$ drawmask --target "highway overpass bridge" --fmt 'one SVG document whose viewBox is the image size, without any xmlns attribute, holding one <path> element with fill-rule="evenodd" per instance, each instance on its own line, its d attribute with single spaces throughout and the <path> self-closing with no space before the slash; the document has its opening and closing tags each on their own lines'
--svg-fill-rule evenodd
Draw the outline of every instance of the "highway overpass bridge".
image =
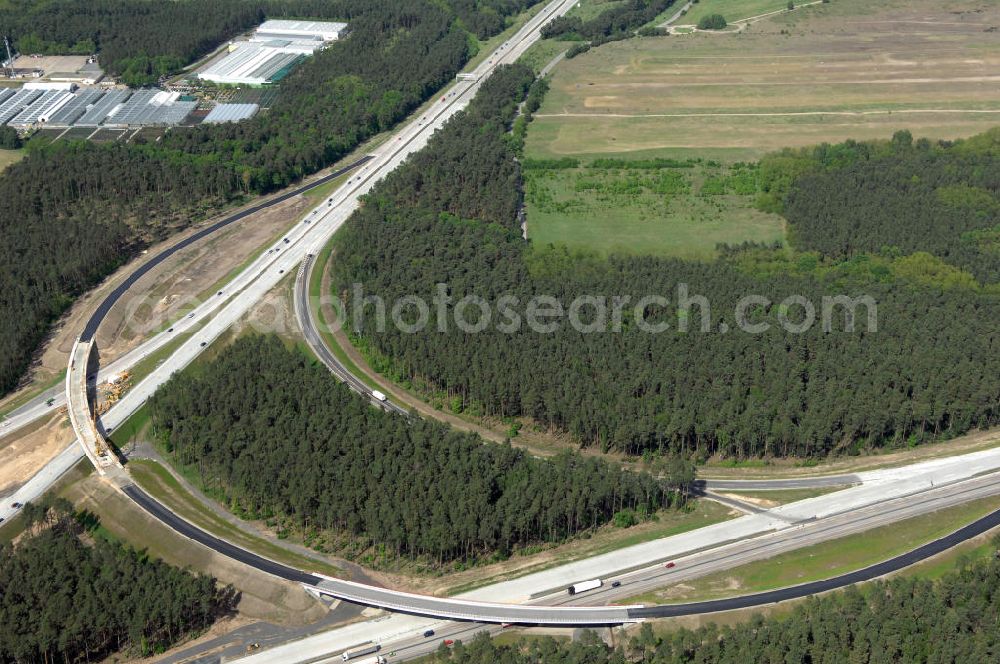
<svg viewBox="0 0 1000 664">
<path fill-rule="evenodd" d="M 102 477 L 112 468 L 123 469 L 121 461 L 97 427 L 93 410 L 89 400 L 88 369 L 94 350 L 93 338 L 84 341 L 78 337 L 73 346 L 66 379 L 66 397 L 71 424 L 83 451 Z"/>
</svg>

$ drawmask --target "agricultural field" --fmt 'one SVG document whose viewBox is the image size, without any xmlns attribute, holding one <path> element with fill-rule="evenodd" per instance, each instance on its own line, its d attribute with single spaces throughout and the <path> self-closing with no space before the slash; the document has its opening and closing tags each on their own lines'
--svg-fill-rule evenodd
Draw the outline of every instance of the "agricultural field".
<svg viewBox="0 0 1000 664">
<path fill-rule="evenodd" d="M 636 161 L 591 161 L 576 168 L 539 168 L 528 161 L 525 169 L 528 236 L 537 247 L 552 243 L 604 253 L 651 254 L 697 259 L 714 258 L 717 244 L 750 241 L 768 243 L 783 240 L 785 224 L 779 216 L 760 212 L 752 206 L 758 189 L 756 166 L 751 164 L 728 165 L 709 160 L 693 159 L 681 161 L 640 162 Z"/>
<path fill-rule="evenodd" d="M 787 9 L 787 0 L 702 0 L 698 4 L 694 4 L 686 14 L 675 23 L 679 25 L 691 24 L 696 25 L 702 17 L 714 14 L 722 14 L 730 24 L 741 20 Z M 803 5 L 812 0 L 806 0 L 802 2 L 796 2 L 796 5 Z M 677 9 L 672 8 L 667 13 L 672 16 Z"/>
<path fill-rule="evenodd" d="M 609 43 L 558 65 L 552 76 L 552 88 L 528 133 L 526 149 L 528 157 L 595 156 L 692 156 L 710 148 L 717 159 L 743 160 L 785 147 L 855 139 L 889 138 L 895 130 L 908 129 L 916 136 L 955 138 L 979 133 L 1000 122 L 1000 5 L 983 0 L 959 0 L 944 5 L 936 0 L 833 0 L 755 22 L 739 34 L 696 33 Z M 752 13 L 760 8 L 750 0 L 728 3 L 704 1 L 691 10 L 703 11 L 701 5 L 739 5 Z"/>
</svg>

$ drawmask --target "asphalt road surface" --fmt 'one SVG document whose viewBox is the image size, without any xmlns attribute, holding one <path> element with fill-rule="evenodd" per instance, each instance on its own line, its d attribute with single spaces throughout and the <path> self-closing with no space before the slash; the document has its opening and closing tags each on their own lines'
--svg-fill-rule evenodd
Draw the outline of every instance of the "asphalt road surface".
<svg viewBox="0 0 1000 664">
<path fill-rule="evenodd" d="M 259 570 L 286 580 L 314 586 L 323 580 L 321 577 L 298 570 L 255 554 L 214 536 L 169 511 L 166 507 L 152 498 L 136 485 L 131 484 L 123 487 L 122 491 L 148 513 L 180 534 L 225 556 Z"/>
<path fill-rule="evenodd" d="M 310 303 L 309 285 L 315 264 L 314 256 L 310 253 L 302 262 L 296 280 L 294 306 L 298 323 L 308 345 L 328 369 L 332 373 L 354 391 L 369 398 L 373 404 L 404 416 L 410 416 L 407 410 L 388 399 L 384 401 L 377 399 L 370 388 L 360 379 L 350 372 L 331 351 L 322 338 L 316 326 L 315 312 Z"/>
<path fill-rule="evenodd" d="M 233 214 L 179 241 L 136 268 L 121 284 L 105 297 L 88 319 L 81 337 L 85 342 L 93 337 L 103 320 L 118 301 L 136 282 L 157 266 L 178 252 L 236 222 L 333 180 L 355 169 L 371 160 L 372 156 L 365 156 L 346 166 L 309 183 L 262 202 L 250 208 Z M 8 413 L 0 425 L 0 436 L 9 434 L 37 419 L 51 413 L 65 403 L 65 386 L 60 383 Z M 121 371 L 115 364 L 99 373 L 101 380 Z"/>
<path fill-rule="evenodd" d="M 365 156 L 351 164 L 311 182 L 303 185 L 229 216 L 201 230 L 165 249 L 133 271 L 121 284 L 108 294 L 93 312 L 80 335 L 83 342 L 89 341 L 97 331 L 101 323 L 121 297 L 143 276 L 173 255 L 225 227 L 340 177 L 372 159 L 372 156 Z"/>
<path fill-rule="evenodd" d="M 797 489 L 828 488 L 858 484 L 862 483 L 862 478 L 854 474 L 842 474 L 838 475 L 807 477 L 786 479 L 736 480 L 712 479 L 700 479 L 695 481 L 695 487 L 712 491 L 730 491 L 737 492 L 741 490 L 747 491 Z"/>
</svg>

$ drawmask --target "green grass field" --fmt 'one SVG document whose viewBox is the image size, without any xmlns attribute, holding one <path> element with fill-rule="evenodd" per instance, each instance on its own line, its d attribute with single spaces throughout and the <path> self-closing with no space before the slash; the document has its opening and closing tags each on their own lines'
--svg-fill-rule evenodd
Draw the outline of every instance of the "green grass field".
<svg viewBox="0 0 1000 664">
<path fill-rule="evenodd" d="M 877 563 L 943 536 L 999 508 L 1000 496 L 994 496 L 906 520 L 847 537 L 822 543 L 722 572 L 708 575 L 629 600 L 648 603 L 668 603 L 706 600 L 765 591 L 828 578 Z M 940 575 L 952 567 L 939 561 L 930 561 L 923 569 L 933 575 Z M 920 566 L 912 568 L 919 573 Z"/>
<path fill-rule="evenodd" d="M 330 575 L 340 574 L 341 570 L 332 564 L 294 553 L 268 541 L 248 534 L 214 512 L 189 493 L 168 470 L 158 463 L 151 461 L 138 460 L 130 462 L 129 467 L 133 478 L 139 486 L 174 512 L 199 527 L 237 545 L 276 561 L 302 569 L 316 571 Z"/>
<path fill-rule="evenodd" d="M 18 161 L 23 158 L 24 152 L 20 150 L 8 150 L 0 149 L 0 173 L 8 166 Z"/>
<path fill-rule="evenodd" d="M 781 504 L 786 504 L 820 496 L 842 490 L 842 487 L 833 487 L 831 488 L 809 489 L 793 489 L 750 491 L 724 491 L 721 493 L 736 495 L 744 498 L 757 499 L 775 502 Z"/>
<path fill-rule="evenodd" d="M 699 259 L 714 258 L 717 244 L 750 241 L 768 243 L 784 239 L 784 224 L 780 217 L 758 211 L 752 206 L 756 190 L 756 172 L 751 168 L 738 168 L 713 162 L 698 162 L 687 168 L 633 169 L 578 168 L 574 169 L 530 169 L 525 171 L 528 237 L 539 248 L 555 243 L 602 253 L 649 254 Z"/>
<path fill-rule="evenodd" d="M 680 25 L 692 24 L 696 25 L 701 18 L 714 14 L 722 14 L 729 23 L 771 12 L 787 9 L 787 0 L 701 0 L 700 2 L 692 6 L 686 15 L 676 22 Z"/>
</svg>

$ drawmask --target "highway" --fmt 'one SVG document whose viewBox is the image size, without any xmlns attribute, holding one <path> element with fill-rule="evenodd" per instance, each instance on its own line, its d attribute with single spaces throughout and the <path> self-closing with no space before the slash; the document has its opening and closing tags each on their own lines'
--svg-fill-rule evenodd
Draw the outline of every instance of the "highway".
<svg viewBox="0 0 1000 664">
<path fill-rule="evenodd" d="M 838 475 L 819 476 L 783 479 L 738 480 L 722 479 L 697 479 L 694 488 L 712 491 L 755 491 L 822 488 L 828 488 L 858 484 L 862 482 L 861 476 L 854 474 L 842 474 Z"/>
<path fill-rule="evenodd" d="M 392 603 L 397 610 L 454 617 L 459 611 L 471 617 L 489 607 L 491 620 L 566 623 L 561 616 L 578 616 L 582 624 L 615 623 L 649 616 L 633 612 L 655 610 L 614 606 L 580 609 L 576 603 L 603 603 L 626 598 L 649 584 L 669 583 L 698 567 L 703 575 L 715 564 L 726 566 L 771 556 L 785 547 L 795 548 L 902 518 L 906 514 L 925 513 L 981 495 L 1000 493 L 996 478 L 974 476 L 1000 467 L 1000 452 L 990 451 L 894 471 L 881 475 L 858 475 L 859 485 L 839 493 L 836 502 L 828 496 L 803 501 L 684 534 L 631 547 L 493 585 L 450 599 L 406 595 L 364 586 L 346 586 L 304 571 L 291 570 L 202 532 L 171 513 L 135 487 L 124 486 L 123 491 L 148 512 L 182 534 L 266 572 L 298 581 L 326 594 L 354 594 L 354 600 L 378 606 Z M 415 151 L 423 148 L 432 133 L 470 101 L 483 79 L 496 65 L 515 60 L 537 37 L 539 26 L 575 5 L 576 0 L 554 0 L 492 57 L 477 68 L 473 80 L 460 80 L 419 118 L 402 129 L 352 178 L 222 290 L 176 326 L 175 332 L 159 334 L 147 343 L 158 348 L 179 334 L 180 324 L 203 324 L 199 332 L 134 388 L 102 418 L 106 430 L 121 425 L 171 374 L 187 365 L 307 257 L 315 255 L 358 206 L 358 198 Z M 348 641 L 363 633 L 388 644 L 413 639 L 413 626 L 442 623 L 412 616 L 394 616 L 329 632 L 313 644 L 297 643 L 287 652 L 279 648 L 256 655 L 262 661 L 302 661 L 306 653 L 321 650 L 319 657 L 355 644 Z M 620 588 L 607 587 L 571 599 L 562 591 L 568 584 L 585 578 L 617 576 L 624 580 Z M 665 573 L 662 562 L 676 558 L 679 566 Z M 690 606 L 689 612 L 705 612 L 704 603 Z M 986 529 L 994 521 L 984 520 L 975 527 Z M 91 338 L 96 327 L 83 333 L 82 338 Z M 683 611 L 675 606 L 659 610 Z"/>
<path fill-rule="evenodd" d="M 140 279 L 172 256 L 234 223 L 340 177 L 369 161 L 372 156 L 365 156 L 350 164 L 319 178 L 226 217 L 172 244 L 138 266 L 110 293 L 103 299 L 88 319 L 81 337 L 88 340 L 95 334 L 100 324 L 114 306 Z M 0 436 L 6 436 L 42 417 L 47 416 L 66 403 L 66 394 L 62 382 L 8 413 L 0 424 Z M 160 334 L 99 371 L 97 382 L 101 382 L 114 375 L 134 365 L 172 339 L 176 335 Z M 182 327 L 190 327 L 189 317 L 176 322 Z M 211 309 L 197 313 L 194 319 L 199 319 Z M 222 304 L 214 300 L 209 300 L 212 305 Z"/>
<path fill-rule="evenodd" d="M 99 373 L 99 380 L 129 368 L 188 331 L 200 327 L 199 333 L 190 339 L 132 389 L 101 418 L 104 429 L 110 432 L 139 408 L 172 374 L 188 365 L 208 345 L 245 314 L 309 254 L 315 255 L 358 207 L 359 197 L 369 192 L 375 184 L 407 159 L 409 155 L 422 149 L 435 131 L 469 103 L 486 77 L 501 64 L 513 63 L 538 37 L 538 29 L 550 19 L 567 11 L 573 6 L 575 0 L 552 0 L 513 37 L 473 70 L 471 77 L 460 79 L 434 97 L 442 96 L 443 101 L 434 101 L 422 113 L 400 129 L 365 162 L 359 176 L 351 178 L 309 213 L 303 221 L 290 229 L 287 235 L 266 250 L 222 289 L 219 295 L 206 300 L 167 331 L 155 335 Z M 74 460 L 70 451 L 56 458 L 13 494 L 2 498 L 0 518 L 9 518 L 13 513 L 10 503 L 33 501 L 84 455 L 74 442 L 79 452 Z M 41 397 L 11 413 L 0 427 L 0 432 L 11 432 L 50 412 L 52 408 L 66 401 L 61 391 L 50 408 Z M 113 300 L 103 300 L 83 330 L 81 338 L 92 335 L 113 305 L 127 289 L 121 284 Z M 251 212 L 247 210 L 232 216 L 240 218 Z M 136 276 L 126 279 L 131 285 L 137 280 Z M 320 182 L 312 182 L 303 189 L 311 188 Z"/>
<path fill-rule="evenodd" d="M 841 512 L 819 519 L 805 519 L 782 530 L 672 557 L 673 567 L 667 568 L 663 562 L 620 573 L 603 575 L 603 587 L 570 598 L 562 588 L 549 588 L 548 571 L 460 595 L 453 600 L 467 602 L 470 597 L 496 596 L 495 589 L 513 583 L 551 590 L 526 602 L 531 605 L 546 606 L 553 615 L 572 606 L 609 605 L 649 591 L 760 560 L 814 544 L 1000 493 L 1000 474 L 991 474 L 906 494 L 856 510 Z M 399 593 L 392 602 L 411 615 L 394 614 L 389 617 L 352 625 L 276 647 L 248 658 L 248 662 L 301 662 L 326 657 L 369 639 L 383 644 L 383 654 L 394 653 L 397 661 L 434 651 L 443 639 L 469 638 L 477 631 L 499 632 L 502 628 L 496 624 L 447 622 L 414 616 L 431 605 L 426 598 Z M 913 564 L 1000 525 L 1000 509 L 940 539 L 867 568 L 820 581 L 772 591 L 710 601 L 627 608 L 628 621 L 726 611 L 799 598 L 870 580 Z M 380 589 L 338 588 L 342 584 L 325 581 L 317 587 L 323 593 L 375 606 L 389 591 Z M 620 566 L 626 565 L 630 554 L 625 550 L 617 552 Z M 436 631 L 433 640 L 421 636 L 427 628 Z M 621 607 L 613 607 L 608 619 L 618 615 Z M 517 623 L 513 611 L 506 622 Z M 661 541 L 661 548 L 668 549 L 666 542 L 679 536 Z"/>
<path fill-rule="evenodd" d="M 316 265 L 313 254 L 308 254 L 301 264 L 296 279 L 294 301 L 294 307 L 297 321 L 307 343 L 312 350 L 328 369 L 332 373 L 357 393 L 369 398 L 373 404 L 404 416 L 410 416 L 407 410 L 388 399 L 382 401 L 374 397 L 372 390 L 341 363 L 323 340 L 317 328 L 314 309 L 310 303 L 309 283 Z"/>
</svg>

